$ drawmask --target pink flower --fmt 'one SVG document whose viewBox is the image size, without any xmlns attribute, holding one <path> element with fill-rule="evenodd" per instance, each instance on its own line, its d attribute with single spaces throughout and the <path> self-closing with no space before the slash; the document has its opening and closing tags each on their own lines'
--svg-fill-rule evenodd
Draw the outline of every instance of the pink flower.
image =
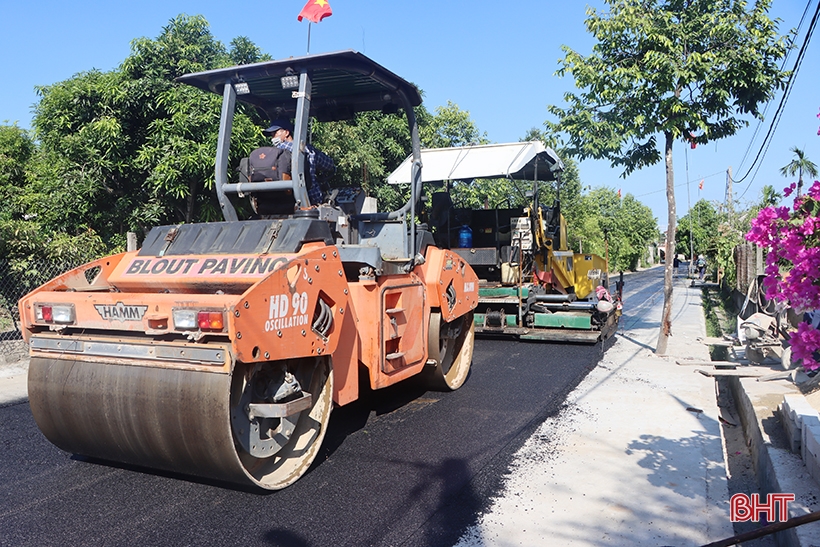
<svg viewBox="0 0 820 547">
<path fill-rule="evenodd" d="M 797 332 L 793 334 L 789 342 L 792 349 L 792 356 L 793 360 L 801 360 L 804 368 L 808 370 L 812 370 L 820 368 L 820 332 L 807 323 L 804 322 L 799 324 Z"/>
<path fill-rule="evenodd" d="M 806 194 L 794 197 L 792 207 L 769 207 L 762 209 L 752 221 L 746 239 L 767 250 L 766 257 L 765 277 L 763 283 L 767 298 L 784 302 L 799 313 L 820 309 L 820 218 L 818 204 L 820 200 L 820 181 L 814 181 Z M 803 322 L 791 336 L 790 342 L 794 361 L 800 361 L 807 370 L 820 369 L 820 330 L 811 324 Z M 796 182 L 783 189 L 786 197 L 792 195 L 796 187 Z"/>
<path fill-rule="evenodd" d="M 817 201 L 820 201 L 820 181 L 815 181 L 809 189 L 807 193 L 811 198 Z"/>
</svg>

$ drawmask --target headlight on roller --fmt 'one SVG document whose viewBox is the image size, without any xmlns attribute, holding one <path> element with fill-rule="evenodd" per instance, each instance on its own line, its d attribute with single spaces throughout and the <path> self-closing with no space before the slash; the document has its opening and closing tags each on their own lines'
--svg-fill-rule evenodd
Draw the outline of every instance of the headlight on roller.
<svg viewBox="0 0 820 547">
<path fill-rule="evenodd" d="M 173 311 L 173 316 L 174 326 L 176 330 L 190 330 L 197 329 L 198 325 L 197 318 L 197 311 L 186 309 L 177 309 Z"/>
</svg>

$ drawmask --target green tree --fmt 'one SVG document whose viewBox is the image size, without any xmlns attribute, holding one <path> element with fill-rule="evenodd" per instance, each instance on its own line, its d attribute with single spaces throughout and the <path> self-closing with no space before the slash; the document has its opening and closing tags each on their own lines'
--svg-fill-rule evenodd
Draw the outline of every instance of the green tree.
<svg viewBox="0 0 820 547">
<path fill-rule="evenodd" d="M 10 219 L 21 214 L 19 197 L 27 183 L 29 165 L 36 152 L 36 146 L 28 132 L 15 125 L 0 125 L 0 219 Z"/>
<path fill-rule="evenodd" d="M 810 177 L 816 177 L 818 174 L 818 166 L 807 158 L 804 151 L 796 147 L 789 149 L 795 154 L 795 158 L 790 161 L 790 163 L 780 169 L 781 174 L 785 177 L 793 176 L 798 173 L 797 192 L 797 196 L 802 195 L 803 181 L 803 175 L 804 171 Z"/>
<path fill-rule="evenodd" d="M 716 251 L 716 240 L 715 236 L 718 232 L 717 228 L 721 221 L 718 212 L 714 206 L 708 200 L 700 199 L 691 209 L 688 213 L 678 220 L 675 238 L 675 246 L 678 252 L 688 255 L 692 252 L 696 255 L 705 254 L 710 261 L 714 258 Z"/>
<path fill-rule="evenodd" d="M 231 65 L 240 65 L 272 60 L 271 56 L 265 53 L 249 39 L 246 37 L 238 37 L 231 41 L 229 54 Z"/>
<path fill-rule="evenodd" d="M 158 224 L 218 219 L 218 207 L 212 191 L 214 162 L 221 98 L 175 82 L 173 78 L 186 73 L 228 66 L 239 60 L 250 63 L 265 57 L 246 38 L 235 39 L 229 51 L 211 35 L 207 21 L 200 16 L 179 16 L 168 23 L 157 39 L 140 38 L 132 41 L 132 52 L 119 68 L 110 72 L 88 71 L 66 81 L 38 88 L 41 98 L 35 109 L 34 128 L 43 151 L 35 182 L 29 189 L 31 210 L 47 228 L 71 234 L 94 230 L 111 247 L 123 246 L 126 231 L 145 231 Z M 256 113 L 241 106 L 234 122 L 231 159 L 234 163 L 264 141 Z"/>
<path fill-rule="evenodd" d="M 329 122 L 312 124 L 312 143 L 335 159 L 337 170 L 332 183 L 342 186 L 362 186 L 368 194 L 377 198 L 381 210 L 397 209 L 409 199 L 409 188 L 386 185 L 387 176 L 411 153 L 411 141 L 406 119 L 401 111 L 395 114 L 372 112 L 358 113 L 352 121 Z M 423 105 L 414 109 L 423 148 L 433 148 L 487 143 L 486 136 L 479 130 L 466 111 L 461 111 L 452 101 L 445 107 L 438 107 L 435 114 L 431 114 Z M 481 192 L 471 184 L 458 182 L 452 189 L 456 202 L 470 207 Z"/>
<path fill-rule="evenodd" d="M 423 146 L 427 148 L 438 148 L 485 144 L 489 143 L 485 133 L 480 131 L 470 116 L 469 111 L 460 110 L 457 104 L 448 101 L 447 105 L 436 107 L 435 114 L 426 125 L 420 128 L 420 136 Z"/>
<path fill-rule="evenodd" d="M 341 186 L 361 186 L 369 195 L 377 198 L 381 210 L 395 210 L 407 202 L 409 189 L 386 185 L 387 176 L 411 153 L 411 139 L 404 113 L 386 114 L 378 112 L 358 113 L 353 120 L 312 124 L 312 143 L 333 158 L 337 168 L 332 183 Z M 423 119 L 429 122 L 430 116 L 422 105 L 414 110 L 421 125 Z"/>
<path fill-rule="evenodd" d="M 592 7 L 587 9 L 586 27 L 596 40 L 592 53 L 586 57 L 566 46 L 558 75 L 572 75 L 581 92 L 565 94 L 566 107 L 551 106 L 550 111 L 560 119 L 557 123 L 548 123 L 548 127 L 567 136 L 569 152 L 582 158 L 607 158 L 627 176 L 635 170 L 665 160 L 669 233 L 676 232 L 673 156 L 673 145 L 676 140 L 693 140 L 700 144 L 733 135 L 748 123 L 742 116 L 761 117 L 759 106 L 769 100 L 776 89 L 783 86 L 787 75 L 777 66 L 788 48 L 786 38 L 778 35 L 777 24 L 767 17 L 771 0 L 758 0 L 751 8 L 742 0 L 606 0 L 609 11 L 600 13 Z M 656 352 L 665 354 L 671 327 L 672 293 L 672 262 L 667 259 L 662 320 Z M 666 255 L 673 256 L 674 238 L 668 238 Z"/>
<path fill-rule="evenodd" d="M 759 205 L 760 209 L 767 207 L 773 206 L 777 206 L 780 202 L 783 197 L 780 193 L 776 191 L 772 185 L 764 185 L 761 191 L 761 201 Z"/>
<path fill-rule="evenodd" d="M 635 270 L 640 264 L 641 259 L 646 255 L 649 244 L 657 239 L 658 233 L 657 222 L 652 213 L 650 208 L 642 204 L 629 193 L 621 199 L 615 190 L 605 187 L 601 187 L 592 190 L 586 197 L 588 208 L 598 213 L 587 215 L 587 223 L 593 223 L 588 228 L 603 235 L 607 245 L 602 249 L 604 240 L 592 239 L 588 252 L 594 252 L 603 256 L 608 253 L 611 271 Z"/>
</svg>

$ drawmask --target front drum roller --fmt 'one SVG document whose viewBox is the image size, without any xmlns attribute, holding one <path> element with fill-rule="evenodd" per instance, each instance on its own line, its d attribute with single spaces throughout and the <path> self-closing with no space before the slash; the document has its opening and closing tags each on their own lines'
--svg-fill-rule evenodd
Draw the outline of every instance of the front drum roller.
<svg viewBox="0 0 820 547">
<path fill-rule="evenodd" d="M 332 407 L 333 382 L 329 358 L 311 358 L 253 365 L 236 363 L 231 374 L 110 362 L 34 357 L 30 361 L 28 390 L 31 409 L 37 424 L 48 440 L 65 451 L 90 457 L 273 490 L 285 488 L 304 474 L 318 453 L 327 428 Z M 256 426 L 255 437 L 239 430 Z M 249 439 L 262 441 L 256 446 L 248 446 Z M 270 417 L 284 411 L 285 418 Z"/>
<path fill-rule="evenodd" d="M 424 379 L 430 389 L 441 391 L 453 391 L 461 387 L 466 380 L 470 370 L 474 348 L 475 330 L 473 312 L 469 312 L 451 322 L 444 322 L 440 312 L 431 312 L 428 335 L 428 348 L 430 360 L 437 362 L 435 366 L 426 368 L 424 372 Z"/>
</svg>

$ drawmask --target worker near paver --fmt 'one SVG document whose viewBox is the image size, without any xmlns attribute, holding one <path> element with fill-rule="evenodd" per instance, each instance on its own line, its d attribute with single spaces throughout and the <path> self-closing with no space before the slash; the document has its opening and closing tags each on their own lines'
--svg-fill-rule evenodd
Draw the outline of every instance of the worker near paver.
<svg viewBox="0 0 820 547">
<path fill-rule="evenodd" d="M 331 158 L 311 145 L 305 144 L 305 150 L 308 163 L 307 182 L 308 196 L 312 204 L 318 204 L 322 202 L 324 197 L 322 186 L 326 185 L 326 180 L 336 171 L 335 163 Z M 263 133 L 271 137 L 273 145 L 279 148 L 293 152 L 293 126 L 288 120 L 275 120 Z"/>
</svg>

